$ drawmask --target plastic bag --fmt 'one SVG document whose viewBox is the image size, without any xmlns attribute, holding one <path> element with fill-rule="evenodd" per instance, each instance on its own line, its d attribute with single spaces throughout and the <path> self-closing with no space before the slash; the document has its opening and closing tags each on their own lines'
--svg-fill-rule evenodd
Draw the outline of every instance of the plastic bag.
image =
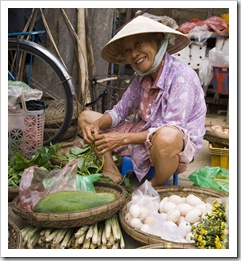
<svg viewBox="0 0 241 261">
<path fill-rule="evenodd" d="M 66 164 L 64 168 L 60 169 L 55 169 L 50 171 L 34 166 L 28 167 L 30 168 L 25 169 L 22 175 L 19 187 L 19 206 L 23 209 L 28 210 L 26 211 L 32 212 L 35 206 L 39 200 L 48 194 L 59 191 L 64 190 L 76 190 L 76 184 L 77 164 L 78 164 L 77 160 L 73 160 Z"/>
<path fill-rule="evenodd" d="M 15 106 L 19 103 L 21 103 L 21 97 L 24 90 L 25 94 L 25 101 L 35 100 L 39 100 L 42 98 L 43 92 L 40 90 L 30 88 L 28 85 L 22 82 L 18 81 L 10 81 L 9 79 L 8 84 L 8 106 Z"/>
<path fill-rule="evenodd" d="M 205 57 L 204 58 L 201 63 L 200 65 L 199 72 L 199 76 L 202 86 L 206 87 L 206 86 L 208 87 L 212 79 L 212 68 L 209 61 L 209 58 Z M 206 89 L 205 92 L 206 94 Z"/>
<path fill-rule="evenodd" d="M 132 193 L 132 196 L 131 201 L 128 202 L 127 207 L 127 213 L 129 213 L 129 218 L 127 215 L 127 218 L 130 222 L 133 218 L 137 218 L 143 223 L 148 223 L 147 221 L 152 222 L 150 221 L 155 219 L 152 216 L 152 212 L 157 210 L 159 205 L 160 199 L 160 197 L 157 191 L 152 187 L 150 182 L 147 179 L 143 184 Z M 129 224 L 136 228 L 141 228 L 137 226 L 137 225 L 138 220 L 134 220 L 132 225 L 132 223 Z"/>
<path fill-rule="evenodd" d="M 229 171 L 230 170 L 219 167 L 215 167 L 207 166 L 205 167 L 200 169 L 189 175 L 188 179 L 190 180 L 196 185 L 200 187 L 214 189 L 228 194 L 229 192 Z"/>
<path fill-rule="evenodd" d="M 227 225 L 229 226 L 229 197 L 225 197 L 219 198 L 208 197 L 207 199 L 206 197 L 206 202 L 210 204 L 212 204 L 214 200 L 224 205 L 226 214 Z"/>
<path fill-rule="evenodd" d="M 201 26 L 197 26 L 195 27 L 191 30 L 190 31 L 188 35 L 190 36 L 188 37 L 194 37 L 197 42 L 204 44 L 207 40 L 212 34 L 213 33 L 208 30 L 208 26 L 205 24 Z"/>
<path fill-rule="evenodd" d="M 87 191 L 96 192 L 95 189 L 94 185 L 93 183 L 99 180 L 102 175 L 103 174 L 92 174 L 87 176 L 77 175 L 76 178 L 76 189 L 82 191 Z"/>
<path fill-rule="evenodd" d="M 140 187 L 133 192 L 131 200 L 127 205 L 127 211 L 125 217 L 126 222 L 130 224 L 134 228 L 146 233 L 158 236 L 166 240 L 169 240 L 175 242 L 182 242 L 184 239 L 184 232 L 181 228 L 175 227 L 161 217 L 158 211 L 159 211 L 160 196 L 156 190 L 152 187 L 150 182 L 146 180 Z"/>
<path fill-rule="evenodd" d="M 224 54 L 224 52 L 216 47 L 212 48 L 209 52 L 209 59 L 211 66 L 229 66 L 229 56 Z"/>
<path fill-rule="evenodd" d="M 185 238 L 184 240 L 185 232 L 182 228 L 181 228 L 177 226 L 174 226 L 167 221 L 162 218 L 158 212 L 153 212 L 153 217 L 154 215 L 155 220 L 154 224 L 147 229 L 146 232 L 153 235 L 159 236 L 163 239 L 169 241 L 181 243 L 182 242 L 186 242 Z"/>
<path fill-rule="evenodd" d="M 202 21 L 196 18 L 194 18 L 188 22 L 183 23 L 182 25 L 177 28 L 177 30 L 185 34 L 187 34 L 193 29 L 197 26 L 201 26 L 206 25 L 209 31 L 213 31 L 220 35 L 225 34 L 228 27 L 227 23 L 221 18 L 217 16 L 213 16 L 206 20 L 202 20 Z"/>
</svg>

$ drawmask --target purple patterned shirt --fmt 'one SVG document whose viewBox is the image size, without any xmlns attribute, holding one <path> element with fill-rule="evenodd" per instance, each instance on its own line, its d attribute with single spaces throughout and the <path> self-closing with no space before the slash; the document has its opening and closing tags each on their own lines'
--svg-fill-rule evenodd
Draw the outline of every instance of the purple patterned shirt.
<svg viewBox="0 0 241 261">
<path fill-rule="evenodd" d="M 160 89 L 155 100 L 151 105 L 151 109 L 148 113 L 149 117 L 144 119 L 146 122 L 139 131 L 147 130 L 152 131 L 164 125 L 177 125 L 187 130 L 190 136 L 190 139 L 196 149 L 194 155 L 195 157 L 202 146 L 203 137 L 205 133 L 205 128 L 206 106 L 203 89 L 202 89 L 198 75 L 194 70 L 167 53 L 166 52 L 164 64 L 161 74 L 156 82 L 156 87 Z M 119 123 L 124 121 L 127 117 L 135 112 L 140 110 L 140 106 L 144 90 L 141 86 L 141 84 L 143 77 L 139 76 L 136 76 L 131 83 L 123 95 L 120 101 L 114 106 L 112 110 L 108 111 L 112 118 L 112 127 L 116 127 Z M 151 165 L 151 163 L 145 145 L 131 144 L 129 147 L 134 166 L 134 168 L 139 180 L 146 175 Z"/>
</svg>

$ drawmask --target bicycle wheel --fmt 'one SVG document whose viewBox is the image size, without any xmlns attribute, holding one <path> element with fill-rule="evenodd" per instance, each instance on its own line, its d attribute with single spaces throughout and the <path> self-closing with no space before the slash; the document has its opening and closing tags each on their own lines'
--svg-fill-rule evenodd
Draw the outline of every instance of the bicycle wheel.
<svg viewBox="0 0 241 261">
<path fill-rule="evenodd" d="M 43 93 L 42 99 L 47 107 L 45 110 L 44 138 L 43 145 L 50 145 L 50 143 L 54 144 L 62 138 L 68 129 L 73 119 L 73 102 L 75 95 L 75 93 L 71 78 L 62 64 L 52 53 L 42 46 L 36 43 L 22 39 L 14 39 L 8 38 L 8 70 L 15 78 L 15 80 L 27 83 L 31 88 L 41 90 Z"/>
</svg>

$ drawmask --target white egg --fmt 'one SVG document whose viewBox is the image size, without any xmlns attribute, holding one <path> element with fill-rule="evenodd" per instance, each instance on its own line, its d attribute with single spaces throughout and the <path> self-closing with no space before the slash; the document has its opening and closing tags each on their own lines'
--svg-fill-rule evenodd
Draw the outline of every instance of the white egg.
<svg viewBox="0 0 241 261">
<path fill-rule="evenodd" d="M 180 216 L 179 220 L 178 220 L 177 224 L 178 226 L 181 222 L 186 221 L 184 216 Z"/>
<path fill-rule="evenodd" d="M 184 231 L 185 236 L 186 235 L 191 232 L 191 226 L 190 222 L 185 221 L 183 222 L 182 222 L 179 224 L 179 228 L 183 230 L 181 231 Z"/>
<path fill-rule="evenodd" d="M 180 196 L 173 194 L 175 195 L 171 195 L 168 200 L 170 202 L 172 202 L 176 204 L 177 205 L 183 202 L 183 200 Z"/>
<path fill-rule="evenodd" d="M 145 207 L 141 207 L 140 212 L 140 216 L 138 217 L 142 220 L 143 220 L 148 216 L 150 211 L 149 212 L 149 208 Z"/>
<path fill-rule="evenodd" d="M 194 207 L 200 209 L 203 214 L 206 210 L 206 204 L 205 203 L 201 203 L 197 205 Z"/>
<path fill-rule="evenodd" d="M 136 204 L 134 204 L 130 206 L 129 211 L 132 216 L 132 217 L 136 218 L 140 216 L 141 210 L 140 206 Z"/>
<path fill-rule="evenodd" d="M 190 205 L 193 206 L 195 206 L 203 202 L 202 201 L 202 200 L 196 196 L 192 194 L 190 194 L 186 197 L 186 201 L 185 202 Z"/>
<path fill-rule="evenodd" d="M 176 209 L 176 204 L 172 202 L 168 202 L 164 203 L 163 207 L 163 211 L 166 213 L 167 213 L 172 210 Z"/>
<path fill-rule="evenodd" d="M 194 207 L 186 203 L 181 203 L 176 206 L 176 208 L 181 212 L 179 213 L 183 216 L 185 216 L 188 211 Z"/>
<path fill-rule="evenodd" d="M 130 223 L 130 220 L 133 218 L 129 212 L 127 213 L 126 213 L 125 217 L 125 221 L 128 223 Z"/>
<path fill-rule="evenodd" d="M 167 214 L 168 213 L 163 212 L 158 215 L 164 220 L 166 220 Z"/>
<path fill-rule="evenodd" d="M 192 208 L 194 209 L 189 210 L 186 215 L 185 217 L 186 221 L 191 223 L 192 224 L 199 221 L 201 218 L 201 216 L 202 214 L 200 209 Z"/>
<path fill-rule="evenodd" d="M 152 226 L 155 222 L 156 221 L 155 217 L 151 216 L 149 216 L 144 220 L 144 224 L 146 224 L 150 226 Z"/>
<path fill-rule="evenodd" d="M 141 228 L 143 224 L 139 218 L 132 218 L 130 222 L 130 225 L 135 228 L 138 229 L 140 229 Z"/>
<path fill-rule="evenodd" d="M 164 202 L 165 204 L 168 200 L 168 197 L 165 197 L 160 201 L 159 206 L 159 211 L 160 213 L 164 211 L 163 208 Z"/>
<path fill-rule="evenodd" d="M 180 211 L 177 209 L 173 209 L 175 210 L 172 210 L 168 212 L 167 213 L 166 219 L 167 221 L 171 221 L 175 223 L 177 223 L 180 217 Z"/>
</svg>

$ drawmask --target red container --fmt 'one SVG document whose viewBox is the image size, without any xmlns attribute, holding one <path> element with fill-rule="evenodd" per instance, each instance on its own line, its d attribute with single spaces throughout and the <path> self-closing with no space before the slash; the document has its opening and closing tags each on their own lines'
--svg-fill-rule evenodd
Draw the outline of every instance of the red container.
<svg viewBox="0 0 241 261">
<path fill-rule="evenodd" d="M 225 66 L 214 66 L 212 67 L 213 79 L 213 89 L 217 92 L 228 95 L 229 93 L 229 67 Z"/>
</svg>

